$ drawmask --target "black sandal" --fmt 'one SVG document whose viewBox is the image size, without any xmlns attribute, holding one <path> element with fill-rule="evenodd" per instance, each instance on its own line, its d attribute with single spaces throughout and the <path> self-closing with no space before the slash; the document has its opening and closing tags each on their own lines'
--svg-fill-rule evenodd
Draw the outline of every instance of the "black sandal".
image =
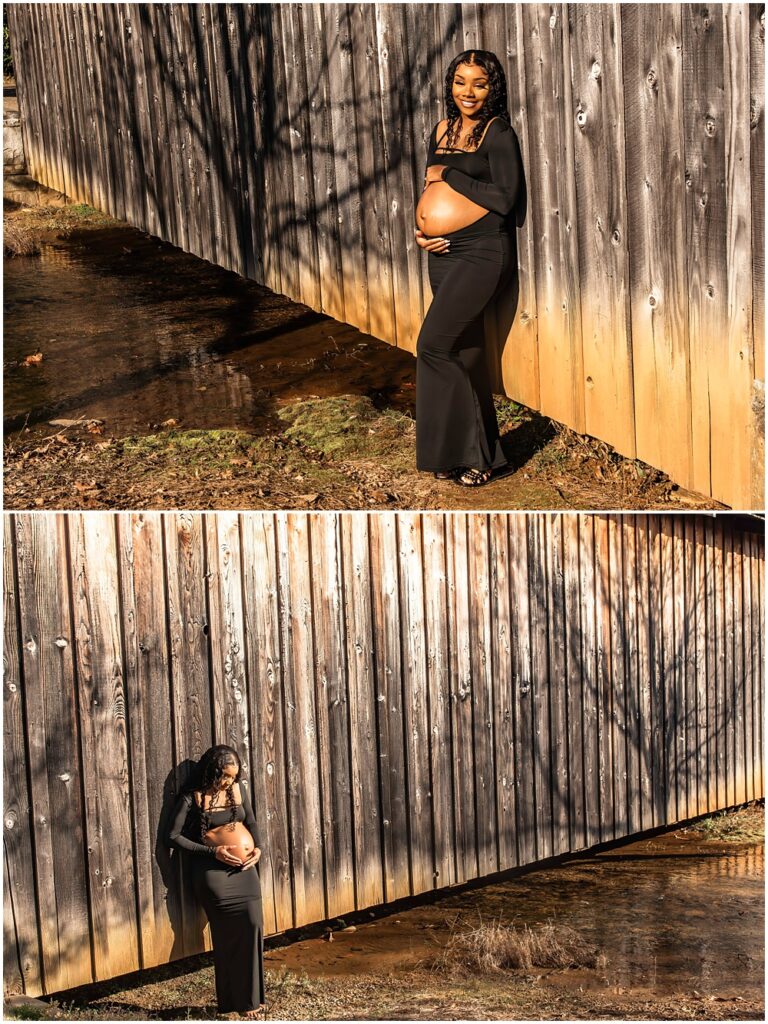
<svg viewBox="0 0 768 1024">
<path fill-rule="evenodd" d="M 448 480 L 453 479 L 456 474 L 457 470 L 453 470 L 449 471 L 434 471 L 434 478 L 438 480 Z"/>
<path fill-rule="evenodd" d="M 474 468 L 467 468 L 455 477 L 455 482 L 463 486 L 476 487 L 486 484 L 491 479 L 492 473 L 492 469 L 482 470 Z"/>
</svg>

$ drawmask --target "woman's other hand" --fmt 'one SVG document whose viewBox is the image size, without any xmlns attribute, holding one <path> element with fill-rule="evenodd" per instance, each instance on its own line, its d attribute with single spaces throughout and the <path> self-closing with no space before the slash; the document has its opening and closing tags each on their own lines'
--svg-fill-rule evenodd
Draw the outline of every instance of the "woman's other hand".
<svg viewBox="0 0 768 1024">
<path fill-rule="evenodd" d="M 242 863 L 242 870 L 246 870 L 249 868 L 254 866 L 260 859 L 261 851 L 259 848 L 255 848 Z"/>
<path fill-rule="evenodd" d="M 234 847 L 224 845 L 216 847 L 215 858 L 225 864 L 236 867 L 241 865 L 241 861 L 229 851 Z"/>
<path fill-rule="evenodd" d="M 444 252 L 449 248 L 450 244 L 448 240 L 441 236 L 433 237 L 429 237 L 425 236 L 421 229 L 415 229 L 415 236 L 417 244 L 423 249 L 434 252 Z"/>
<path fill-rule="evenodd" d="M 425 187 L 434 182 L 443 180 L 443 175 L 448 166 L 446 165 L 434 164 L 427 167 L 425 173 Z"/>
</svg>

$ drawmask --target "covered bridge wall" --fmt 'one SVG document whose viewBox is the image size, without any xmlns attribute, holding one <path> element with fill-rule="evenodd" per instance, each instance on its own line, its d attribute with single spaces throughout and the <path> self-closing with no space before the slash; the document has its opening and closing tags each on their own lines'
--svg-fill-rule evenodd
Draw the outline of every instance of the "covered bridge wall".
<svg viewBox="0 0 768 1024">
<path fill-rule="evenodd" d="M 264 846 L 261 875 L 269 933 L 450 885 L 747 801 L 763 795 L 763 537 L 737 517 L 690 515 L 219 513 L 24 514 L 4 516 L 4 764 L 5 982 L 10 991 L 51 992 L 168 961 L 209 947 L 208 936 L 162 839 L 166 814 L 192 763 L 214 741 L 234 745 L 246 766 Z"/>
<path fill-rule="evenodd" d="M 519 288 L 485 315 L 499 391 L 668 474 L 678 483 L 738 509 L 763 509 L 764 309 L 764 4 L 244 4 L 14 3 L 7 6 L 30 174 L 45 184 L 376 337 L 412 351 L 430 296 L 424 256 L 412 236 L 429 132 L 443 113 L 443 77 L 453 55 L 472 46 L 494 50 L 507 70 L 510 118 L 520 141 L 528 181 L 518 234 Z"/>
</svg>

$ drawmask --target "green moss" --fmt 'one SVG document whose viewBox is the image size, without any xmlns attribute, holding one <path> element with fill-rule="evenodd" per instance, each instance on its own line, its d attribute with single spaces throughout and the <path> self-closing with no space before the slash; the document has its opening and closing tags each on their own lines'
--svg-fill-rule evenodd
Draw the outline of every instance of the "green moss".
<svg viewBox="0 0 768 1024">
<path fill-rule="evenodd" d="M 368 459 L 385 460 L 394 468 L 406 461 L 411 463 L 415 428 L 414 421 L 404 414 L 388 409 L 380 412 L 366 396 L 344 395 L 330 398 L 311 399 L 285 406 L 277 412 L 285 426 L 286 436 L 326 455 L 342 459 Z"/>
</svg>

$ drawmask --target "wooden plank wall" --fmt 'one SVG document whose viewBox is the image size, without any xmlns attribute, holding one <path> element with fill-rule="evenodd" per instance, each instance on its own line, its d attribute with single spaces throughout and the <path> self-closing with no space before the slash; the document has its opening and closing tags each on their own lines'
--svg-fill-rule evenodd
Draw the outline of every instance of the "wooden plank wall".
<svg viewBox="0 0 768 1024">
<path fill-rule="evenodd" d="M 412 235 L 429 133 L 441 115 L 444 68 L 453 53 L 474 46 L 498 52 L 507 69 L 510 117 L 520 140 L 527 177 L 527 213 L 517 232 L 520 291 L 488 311 L 486 326 L 498 364 L 497 386 L 514 399 L 667 472 L 676 482 L 739 509 L 763 508 L 764 258 L 764 4 L 13 4 L 7 6 L 30 174 L 51 187 L 411 352 L 431 296 L 424 259 Z M 504 325 L 517 300 L 511 331 Z"/>
<path fill-rule="evenodd" d="M 5 514 L 4 576 L 5 618 L 4 759 L 5 984 L 8 991 L 49 992 L 161 963 L 210 947 L 204 920 L 187 896 L 178 858 L 170 858 L 162 840 L 168 810 L 192 763 L 214 741 L 236 746 L 246 766 L 265 847 L 261 873 L 269 933 L 460 882 L 762 797 L 764 547 L 762 534 L 727 516 L 685 515 L 222 513 Z"/>
</svg>

